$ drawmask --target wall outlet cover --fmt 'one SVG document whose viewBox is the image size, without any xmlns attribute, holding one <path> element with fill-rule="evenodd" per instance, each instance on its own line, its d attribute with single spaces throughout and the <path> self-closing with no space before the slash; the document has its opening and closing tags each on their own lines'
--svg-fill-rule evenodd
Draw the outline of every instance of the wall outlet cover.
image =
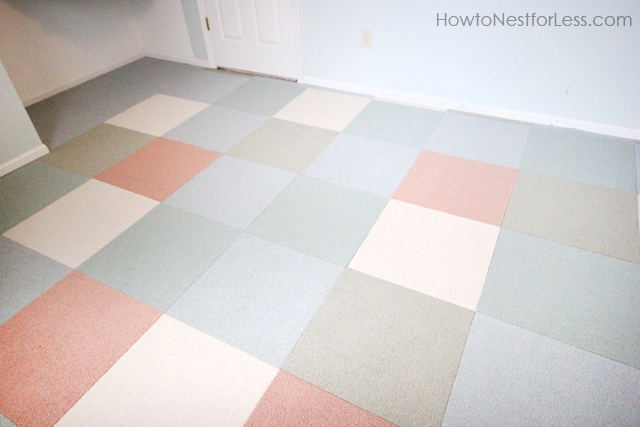
<svg viewBox="0 0 640 427">
<path fill-rule="evenodd" d="M 362 32 L 362 36 L 361 43 L 362 47 L 371 48 L 372 46 L 372 30 L 370 29 L 363 29 Z"/>
</svg>

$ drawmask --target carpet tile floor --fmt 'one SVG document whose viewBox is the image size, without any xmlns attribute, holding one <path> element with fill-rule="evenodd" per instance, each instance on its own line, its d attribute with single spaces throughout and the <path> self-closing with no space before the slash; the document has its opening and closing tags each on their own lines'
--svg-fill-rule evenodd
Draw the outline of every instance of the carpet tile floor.
<svg viewBox="0 0 640 427">
<path fill-rule="evenodd" d="M 27 108 L 51 154 L 0 178 L 0 426 L 315 426 L 640 426 L 640 142 L 566 129 L 435 110 L 319 88 L 144 58 Z"/>
</svg>

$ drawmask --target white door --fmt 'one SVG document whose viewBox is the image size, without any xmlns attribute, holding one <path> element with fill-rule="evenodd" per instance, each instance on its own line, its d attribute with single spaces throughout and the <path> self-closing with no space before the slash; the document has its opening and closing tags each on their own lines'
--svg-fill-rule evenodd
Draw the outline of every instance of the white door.
<svg viewBox="0 0 640 427">
<path fill-rule="evenodd" d="M 216 66 L 282 77 L 297 80 L 297 51 L 298 47 L 296 41 L 297 7 L 294 11 L 294 0 L 204 0 Z"/>
</svg>

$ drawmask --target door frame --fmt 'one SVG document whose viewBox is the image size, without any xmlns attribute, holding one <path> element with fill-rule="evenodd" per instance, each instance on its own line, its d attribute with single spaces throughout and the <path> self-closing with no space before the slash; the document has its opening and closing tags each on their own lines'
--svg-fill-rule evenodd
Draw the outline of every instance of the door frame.
<svg viewBox="0 0 640 427">
<path fill-rule="evenodd" d="M 202 36 L 204 40 L 205 46 L 207 53 L 207 61 L 210 67 L 211 68 L 216 69 L 217 67 L 214 54 L 212 41 L 207 28 L 206 21 L 207 15 L 204 0 L 196 0 L 200 21 L 201 27 Z"/>
<path fill-rule="evenodd" d="M 296 74 L 297 82 L 302 84 L 304 79 L 303 70 L 302 37 L 302 26 L 301 19 L 300 0 L 292 0 L 293 17 L 295 52 Z M 206 24 L 206 20 L 207 14 L 204 0 L 196 0 L 200 19 L 202 33 L 205 44 L 208 59 L 207 62 L 211 68 L 217 68 L 213 46 L 213 43 Z"/>
</svg>

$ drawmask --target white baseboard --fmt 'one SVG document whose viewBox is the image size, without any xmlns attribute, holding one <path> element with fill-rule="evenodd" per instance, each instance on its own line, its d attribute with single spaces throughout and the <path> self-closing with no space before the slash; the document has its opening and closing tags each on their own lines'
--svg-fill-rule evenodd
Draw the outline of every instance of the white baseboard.
<svg viewBox="0 0 640 427">
<path fill-rule="evenodd" d="M 411 93 L 364 86 L 305 76 L 302 83 L 322 87 L 376 97 L 382 99 L 438 110 L 451 110 L 523 122 L 561 127 L 574 129 L 611 136 L 640 140 L 640 129 L 599 123 L 589 122 L 528 112 L 519 111 L 486 105 L 481 105 L 465 102 Z"/>
<path fill-rule="evenodd" d="M 181 57 L 174 56 L 145 51 L 143 56 L 164 60 L 192 65 L 201 67 L 206 68 L 211 68 L 209 61 L 195 58 Z"/>
<path fill-rule="evenodd" d="M 44 144 L 40 144 L 40 145 L 4 163 L 0 164 L 0 177 L 5 175 L 49 153 L 48 148 Z"/>
<path fill-rule="evenodd" d="M 128 58 L 109 65 L 109 66 L 77 78 L 31 97 L 22 101 L 24 106 L 26 107 L 76 86 L 86 82 L 92 79 L 109 72 L 142 58 L 144 55 L 141 53 Z"/>
<path fill-rule="evenodd" d="M 112 64 L 106 67 L 60 85 L 46 91 L 40 93 L 22 101 L 25 107 L 33 104 L 50 97 L 114 70 L 144 57 L 148 57 L 193 65 L 208 68 L 210 67 L 208 61 L 192 58 L 186 58 L 171 56 L 149 52 L 143 52 Z"/>
</svg>

